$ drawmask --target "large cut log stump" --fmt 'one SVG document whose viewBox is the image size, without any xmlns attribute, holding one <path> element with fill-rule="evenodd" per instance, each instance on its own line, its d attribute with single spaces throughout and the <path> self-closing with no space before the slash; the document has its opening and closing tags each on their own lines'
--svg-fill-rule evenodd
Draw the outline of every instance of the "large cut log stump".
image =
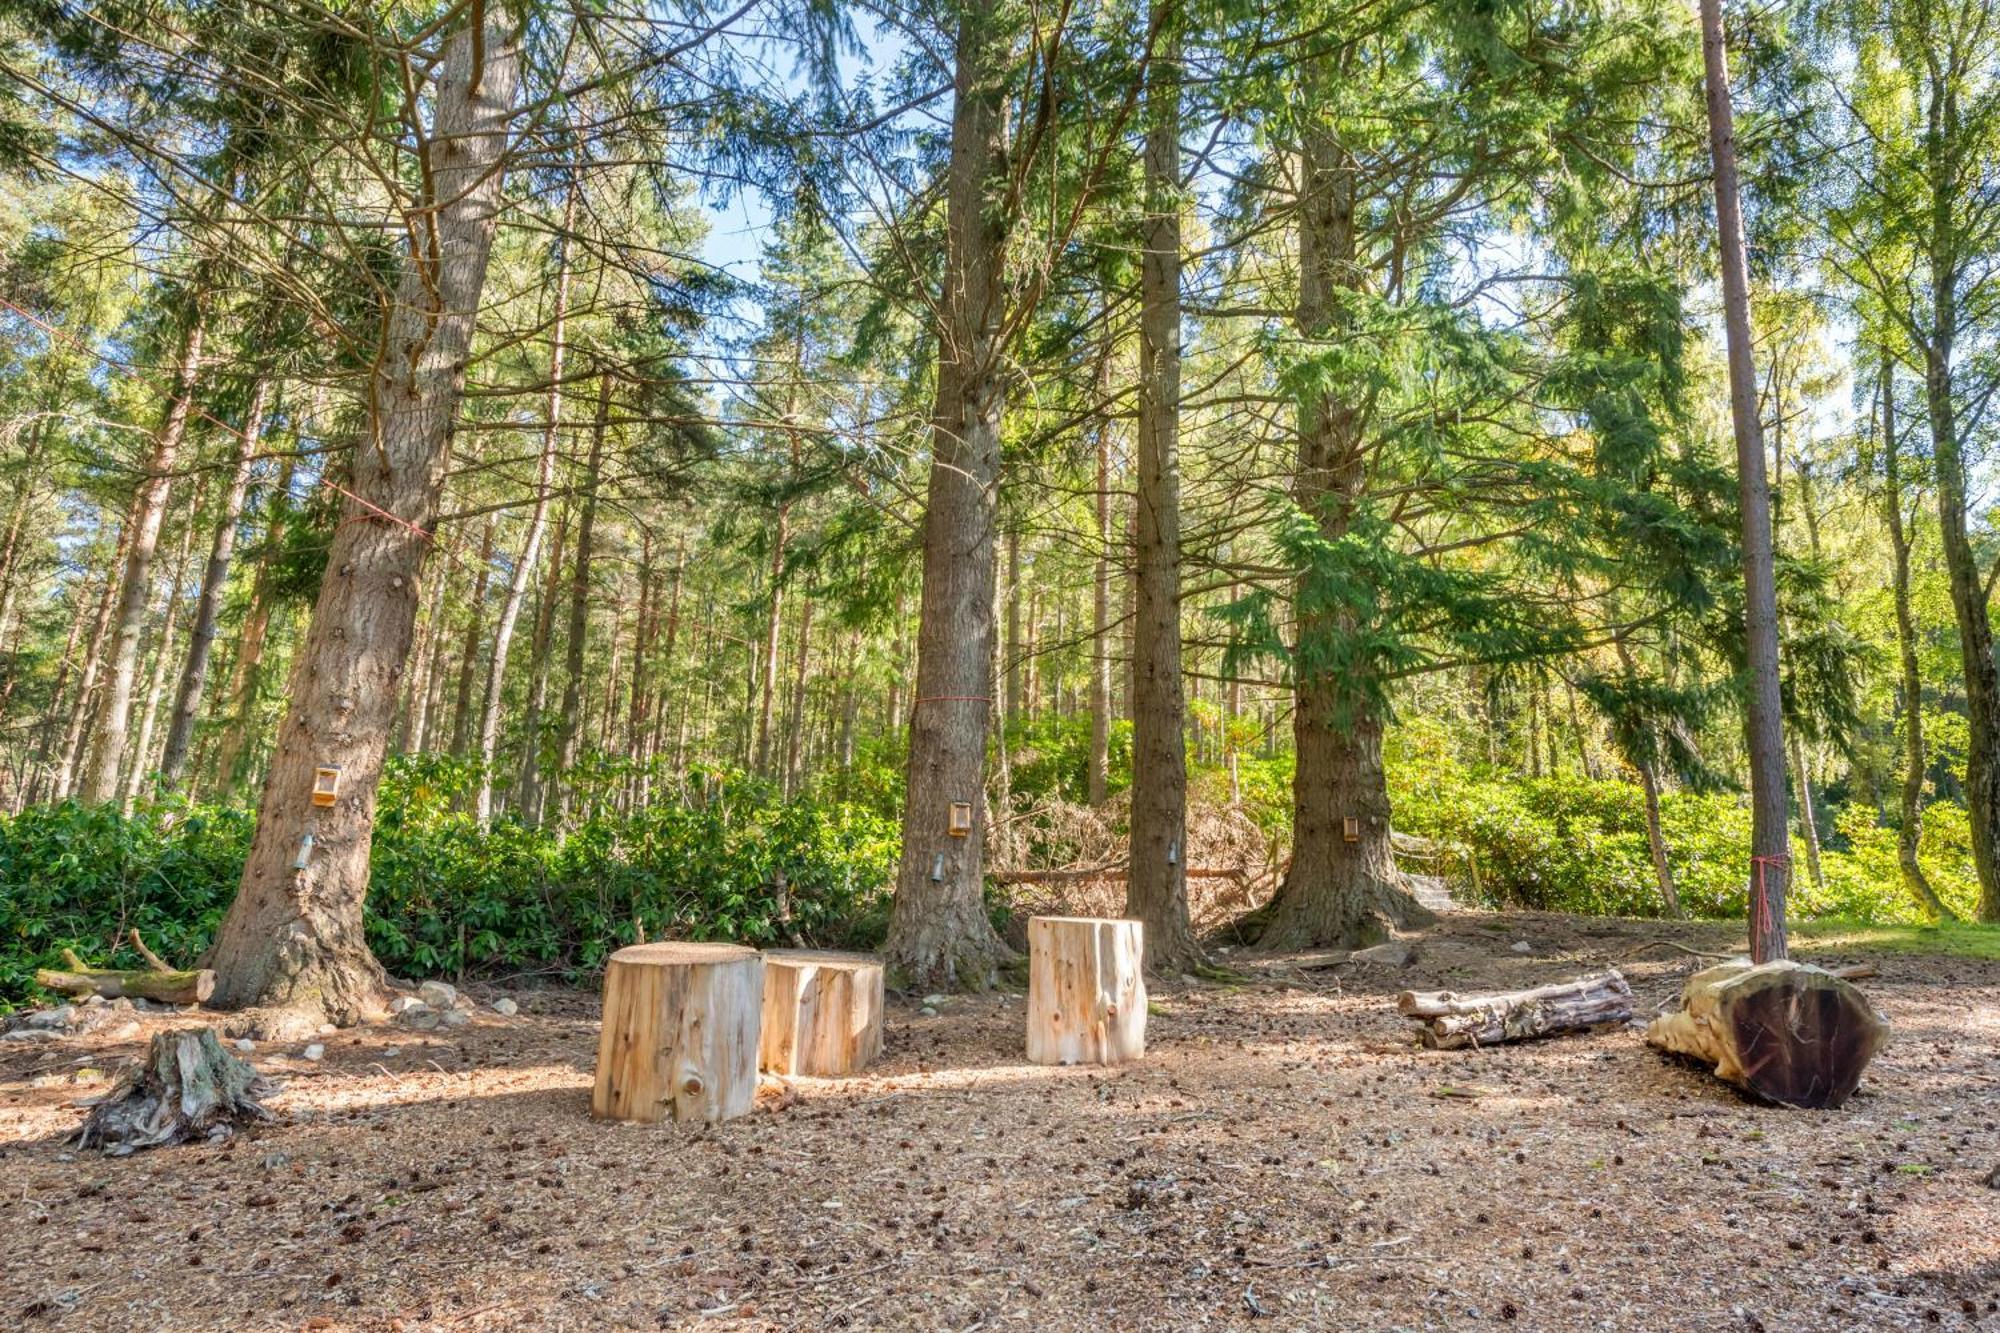
<svg viewBox="0 0 2000 1333">
<path fill-rule="evenodd" d="M 765 1071 L 788 1076 L 839 1077 L 860 1071 L 881 1053 L 884 998 L 884 968 L 879 960 L 862 955 L 810 950 L 774 950 L 764 952 L 763 1014 L 759 1065 Z"/>
<path fill-rule="evenodd" d="M 1448 991 L 1428 992 L 1404 991 L 1397 998 L 1398 1011 L 1419 1023 L 1423 1044 L 1440 1050 L 1489 1045 L 1621 1025 L 1632 1017 L 1632 994 L 1626 980 L 1615 969 L 1566 982 L 1522 991 L 1464 996 Z"/>
<path fill-rule="evenodd" d="M 1027 1054 L 1031 1062 L 1043 1064 L 1118 1064 L 1143 1056 L 1148 1001 L 1143 974 L 1143 924 L 1137 920 L 1088 918 L 1034 917 L 1029 922 L 1030 973 Z"/>
<path fill-rule="evenodd" d="M 762 958 L 750 948 L 729 944 L 661 943 L 628 947 L 613 953 L 605 975 L 602 1024 L 592 1110 L 600 1118 L 645 1122 L 674 1120 L 721 1121 L 749 1112 L 755 1095 L 764 967 Z"/>
<path fill-rule="evenodd" d="M 1852 982 L 1820 968 L 1785 959 L 1754 965 L 1747 959 L 1736 959 L 1697 972 L 1685 982 L 1678 1010 L 1660 1015 L 1648 1026 L 1647 1041 L 1658 1048 L 1707 1063 L 1718 1077 L 1768 1101 L 1813 1108 L 1838 1107 L 1851 1095 L 1867 1065 L 1888 1039 L 1890 1027 Z"/>
</svg>

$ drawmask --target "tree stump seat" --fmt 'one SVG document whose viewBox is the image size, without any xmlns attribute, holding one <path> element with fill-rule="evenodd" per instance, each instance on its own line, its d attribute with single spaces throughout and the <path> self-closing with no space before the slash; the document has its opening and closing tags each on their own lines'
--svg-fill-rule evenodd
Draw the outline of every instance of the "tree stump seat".
<svg viewBox="0 0 2000 1333">
<path fill-rule="evenodd" d="M 613 954 L 605 975 L 602 1024 L 592 1110 L 600 1118 L 640 1122 L 725 1120 L 749 1112 L 755 1095 L 764 974 L 764 960 L 752 949 L 732 944 L 662 943 L 627 947 Z"/>
<path fill-rule="evenodd" d="M 1143 924 L 1135 919 L 1036 917 L 1029 921 L 1030 984 L 1026 1042 L 1029 1061 L 1041 1064 L 1119 1064 L 1143 1057 L 1148 1002 L 1143 973 Z"/>
<path fill-rule="evenodd" d="M 764 1071 L 787 1076 L 840 1077 L 861 1071 L 881 1053 L 884 1000 L 884 968 L 880 960 L 866 955 L 800 949 L 766 951 L 759 1065 Z"/>
</svg>

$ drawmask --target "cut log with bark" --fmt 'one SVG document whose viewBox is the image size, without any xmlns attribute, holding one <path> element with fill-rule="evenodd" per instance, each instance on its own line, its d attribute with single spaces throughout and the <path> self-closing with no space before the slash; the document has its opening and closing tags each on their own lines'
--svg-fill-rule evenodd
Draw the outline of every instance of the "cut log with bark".
<svg viewBox="0 0 2000 1333">
<path fill-rule="evenodd" d="M 764 970 L 763 960 L 754 950 L 730 944 L 662 943 L 623 948 L 612 956 L 605 976 L 603 1016 L 592 1110 L 600 1118 L 651 1123 L 668 1118 L 683 1121 L 721 1121 L 749 1112 L 755 1095 Z"/>
<path fill-rule="evenodd" d="M 83 1148 L 102 1148 L 110 1155 L 125 1155 L 141 1149 L 201 1140 L 212 1141 L 229 1138 L 238 1126 L 274 1118 L 260 1100 L 277 1090 L 252 1067 L 224 1048 L 211 1028 L 156 1033 L 144 1061 L 124 1069 L 109 1093 L 91 1103 L 92 1110 L 73 1141 Z"/>
<path fill-rule="evenodd" d="M 1783 959 L 1754 965 L 1747 959 L 1734 959 L 1697 972 L 1685 982 L 1678 1009 L 1655 1018 L 1647 1029 L 1647 1041 L 1658 1048 L 1708 1064 L 1717 1077 L 1767 1101 L 1812 1108 L 1840 1107 L 1853 1092 L 1865 1068 L 1888 1039 L 1890 1027 L 1851 981 L 1818 967 Z"/>
<path fill-rule="evenodd" d="M 1118 1064 L 1143 1057 L 1147 1012 L 1142 923 L 1130 919 L 1035 917 L 1029 921 L 1030 983 L 1026 1041 L 1028 1060 L 1040 1064 Z"/>
<path fill-rule="evenodd" d="M 1463 996 L 1449 991 L 1424 992 L 1406 991 L 1398 995 L 1397 1011 L 1419 1023 L 1423 1044 L 1436 1050 L 1476 1047 L 1624 1025 L 1632 1016 L 1632 992 L 1619 971 L 1611 970 L 1563 983 L 1512 992 Z"/>
<path fill-rule="evenodd" d="M 881 1053 L 884 1003 L 884 972 L 881 960 L 864 955 L 810 950 L 773 950 L 764 952 L 763 1010 L 759 1065 L 764 1071 L 787 1076 L 839 1077 L 861 1071 Z"/>
<path fill-rule="evenodd" d="M 36 983 L 46 989 L 81 996 L 94 994 L 107 998 L 140 998 L 177 1005 L 197 1004 L 207 1001 L 215 991 L 216 977 L 212 970 L 111 969 L 85 966 L 73 950 L 63 951 L 68 970 L 42 969 L 36 972 Z"/>
</svg>

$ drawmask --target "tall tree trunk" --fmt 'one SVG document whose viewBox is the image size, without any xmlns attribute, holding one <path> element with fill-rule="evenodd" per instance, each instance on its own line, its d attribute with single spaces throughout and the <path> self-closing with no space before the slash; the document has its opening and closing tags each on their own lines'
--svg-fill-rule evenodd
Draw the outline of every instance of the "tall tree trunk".
<svg viewBox="0 0 2000 1333">
<path fill-rule="evenodd" d="M 1009 529 L 1006 536 L 1007 586 L 1004 628 L 1005 698 L 1004 716 L 1010 723 L 1022 720 L 1024 707 L 1023 674 L 1025 665 L 1022 637 L 1022 567 L 1020 534 L 1017 527 Z M 898 711 L 892 706 L 892 714 Z"/>
<path fill-rule="evenodd" d="M 539 595 L 531 651 L 529 694 L 523 720 L 524 745 L 515 806 L 521 819 L 531 827 L 538 827 L 543 819 L 546 790 L 541 773 L 544 716 L 547 706 L 550 655 L 555 611 L 560 600 L 569 522 L 569 504 L 566 498 L 555 525 L 546 577 Z"/>
<path fill-rule="evenodd" d="M 659 614 L 654 590 L 653 533 L 648 530 L 643 533 L 639 577 L 639 603 L 634 632 L 634 644 L 626 728 L 626 755 L 631 766 L 626 783 L 627 809 L 637 808 L 645 799 L 648 753 L 651 729 L 648 724 L 649 656 Z"/>
<path fill-rule="evenodd" d="M 1181 125 L 1180 0 L 1152 0 L 1153 53 L 1146 74 L 1144 167 L 1146 208 L 1141 274 L 1139 413 L 1135 451 L 1137 493 L 1133 649 L 1133 777 L 1126 915 L 1143 921 L 1145 964 L 1158 973 L 1179 973 L 1204 961 L 1190 926 L 1186 889 L 1186 753 L 1181 655 L 1178 440 L 1181 366 L 1181 188 L 1178 141 Z M 1110 684 L 1106 650 L 1109 586 L 1100 555 L 1093 710 L 1100 726 L 1108 719 Z M 1108 454 L 1100 443 L 1098 511 L 1100 551 L 1109 540 Z"/>
<path fill-rule="evenodd" d="M 1659 781 L 1652 760 L 1644 760 L 1636 765 L 1641 782 L 1649 848 L 1665 914 L 1672 919 L 1682 919 L 1686 915 L 1674 880 L 1661 818 Z"/>
<path fill-rule="evenodd" d="M 120 585 L 120 572 L 125 564 L 131 530 L 129 526 L 122 526 L 111 566 L 107 574 L 85 656 L 83 670 L 72 708 L 59 764 L 52 783 L 52 794 L 57 800 L 75 795 L 78 772 L 92 711 Z"/>
<path fill-rule="evenodd" d="M 1375 610 L 1339 591 L 1340 571 L 1308 566 L 1296 583 L 1295 748 L 1293 856 L 1260 940 L 1269 947 L 1352 946 L 1383 938 L 1386 922 L 1404 926 L 1430 920 L 1430 915 L 1402 890 L 1392 851 L 1389 802 L 1382 756 L 1384 721 L 1378 683 L 1369 677 L 1365 659 L 1343 669 L 1333 667 L 1330 646 L 1363 631 L 1363 618 Z M 1354 319 L 1348 292 L 1364 280 L 1357 259 L 1355 161 L 1333 132 L 1316 126 L 1304 132 L 1299 232 L 1299 333 L 1312 340 L 1345 337 Z M 1329 546 L 1345 539 L 1365 498 L 1364 411 L 1341 396 L 1342 387 L 1310 394 L 1300 405 L 1296 498 Z"/>
<path fill-rule="evenodd" d="M 1893 363 L 1885 349 L 1881 371 L 1882 447 L 1885 484 L 1883 502 L 1893 553 L 1892 585 L 1897 635 L 1904 727 L 1904 764 L 1897 843 L 1899 864 L 1905 885 L 1922 910 L 1935 920 L 1956 920 L 1956 915 L 1940 900 L 1921 865 L 1919 854 L 1922 829 L 1922 800 L 1928 763 L 1922 716 L 1923 686 L 1912 605 L 1910 568 L 1913 540 L 1904 520 L 1899 444 L 1895 411 Z"/>
<path fill-rule="evenodd" d="M 77 648 L 91 603 L 89 596 L 90 582 L 87 575 L 73 588 L 71 615 L 65 643 L 51 691 L 49 709 L 39 728 L 40 735 L 36 753 L 30 767 L 22 804 L 32 803 L 39 794 L 40 786 L 45 777 L 53 777 L 47 771 L 52 755 L 58 719 L 62 717 L 68 684 L 76 668 Z M 10 684 L 19 678 L 19 672 L 10 675 Z M 106 578 L 115 578 L 115 573 Z"/>
<path fill-rule="evenodd" d="M 1110 604 L 1111 598 L 1110 448 L 1110 422 L 1107 414 L 1096 422 L 1095 524 L 1097 549 L 1093 573 L 1092 631 L 1089 688 L 1090 742 L 1086 779 L 1086 801 L 1093 807 L 1102 805 L 1108 796 L 1109 745 L 1111 716 Z M 1101 412 L 1109 392 L 1110 338 L 1107 331 L 1105 347 L 1100 351 L 1096 386 Z M 1144 363 L 1142 350 L 1141 384 L 1142 404 L 1149 367 Z M 1142 440 L 1139 447 L 1143 450 L 1149 442 Z"/>
<path fill-rule="evenodd" d="M 492 566 L 497 515 L 489 514 L 483 523 L 481 544 L 468 610 L 468 623 L 459 661 L 453 717 L 451 748 L 453 755 L 464 756 L 470 748 L 473 738 L 472 707 L 473 682 L 478 675 L 479 652 L 484 636 L 484 615 Z"/>
<path fill-rule="evenodd" d="M 427 608 L 420 622 L 412 653 L 417 669 L 408 686 L 408 698 L 397 749 L 401 754 L 421 753 L 427 736 L 433 680 L 438 669 L 441 653 L 445 581 L 439 570 L 432 570 L 428 579 L 431 587 Z"/>
<path fill-rule="evenodd" d="M 217 1004 L 265 1004 L 348 1024 L 379 1010 L 382 974 L 365 941 L 363 916 L 377 789 L 418 608 L 420 572 L 431 547 L 503 185 L 508 129 L 518 72 L 517 36 L 504 6 L 489 4 L 471 10 L 485 32 L 461 31 L 448 41 L 436 91 L 427 218 L 387 311 L 383 357 L 369 383 L 371 436 L 359 442 L 353 456 L 353 492 L 334 535 L 315 610 L 291 676 L 287 710 L 260 800 L 258 822 L 237 895 L 222 923 L 207 964 L 217 972 Z M 332 806 L 314 805 L 315 769 L 336 767 L 339 791 Z"/>
<path fill-rule="evenodd" d="M 598 396 L 585 472 L 582 504 L 578 521 L 568 620 L 565 687 L 560 704 L 559 773 L 564 777 L 559 789 L 559 809 L 566 818 L 573 795 L 572 775 L 579 757 L 583 728 L 583 689 L 594 534 L 602 456 L 612 392 L 612 381 L 608 371 L 600 376 Z"/>
<path fill-rule="evenodd" d="M 1751 773 L 1753 827 L 1749 927 L 1752 959 L 1759 963 L 1787 957 L 1786 904 L 1790 882 L 1788 788 L 1780 686 L 1778 619 L 1769 490 L 1757 397 L 1732 110 L 1720 0 L 1700 0 L 1705 92 L 1719 236 L 1732 415 L 1738 459 L 1745 590 L 1747 741 Z"/>
<path fill-rule="evenodd" d="M 270 377 L 260 374 L 254 383 L 238 441 L 234 466 L 218 517 L 191 630 L 187 654 L 180 678 L 160 768 L 161 783 L 166 788 L 178 787 L 186 765 L 191 739 L 200 711 L 217 624 L 270 391 Z"/>
<path fill-rule="evenodd" d="M 189 511 L 162 595 L 159 637 L 138 730 L 125 778 L 122 800 L 128 814 L 137 799 L 150 765 L 153 741 L 168 669 L 172 658 L 183 588 L 187 577 L 193 537 L 202 501 L 199 487 L 194 502 Z"/>
<path fill-rule="evenodd" d="M 120 768 L 126 754 L 133 690 L 138 667 L 139 642 L 146 617 L 151 571 L 172 482 L 172 472 L 184 437 L 200 367 L 206 316 L 198 300 L 182 335 L 177 364 L 177 378 L 142 479 L 133 497 L 124 528 L 130 534 L 115 623 L 115 636 L 91 762 L 81 787 L 81 797 L 92 804 L 116 798 Z"/>
<path fill-rule="evenodd" d="M 789 798 L 797 793 L 801 775 L 801 740 L 807 729 L 806 708 L 808 700 L 811 630 L 814 608 L 809 589 L 808 595 L 801 599 L 796 657 L 784 769 L 784 793 Z"/>
<path fill-rule="evenodd" d="M 225 696 L 228 718 L 215 767 L 218 789 L 232 792 L 244 781 L 243 758 L 250 745 L 264 652 L 275 598 L 270 571 L 286 527 L 295 463 L 289 458 L 283 464 L 268 505 L 270 512 L 263 545 L 267 556 L 258 565 Z"/>
<path fill-rule="evenodd" d="M 478 741 L 480 765 L 475 814 L 482 827 L 491 821 L 494 759 L 498 740 L 503 686 L 513 636 L 529 585 L 534 576 L 546 527 L 561 417 L 565 355 L 565 330 L 571 275 L 569 234 L 573 223 L 577 186 L 572 178 L 565 199 L 551 333 L 550 376 L 541 449 L 538 461 L 535 501 L 520 554 L 514 562 L 495 634 L 482 701 Z"/>
<path fill-rule="evenodd" d="M 904 984 L 919 987 L 990 984 L 997 963 L 1012 954 L 990 924 L 983 902 L 984 762 L 992 695 L 995 528 L 1006 383 L 1001 341 L 1007 297 L 1003 287 L 1009 218 L 1000 209 L 1008 170 L 1006 73 L 1009 35 L 994 0 L 970 0 L 959 19 L 951 148 L 947 177 L 947 239 L 927 503 L 923 526 L 923 582 L 899 872 L 884 954 Z M 953 836 L 949 828 L 955 803 L 971 807 L 969 836 Z"/>
<path fill-rule="evenodd" d="M 779 637 L 783 600 L 784 559 L 790 503 L 781 501 L 776 510 L 768 578 L 769 595 L 757 672 L 758 686 L 754 771 L 765 778 L 771 776 L 771 730 L 779 664 Z"/>
</svg>

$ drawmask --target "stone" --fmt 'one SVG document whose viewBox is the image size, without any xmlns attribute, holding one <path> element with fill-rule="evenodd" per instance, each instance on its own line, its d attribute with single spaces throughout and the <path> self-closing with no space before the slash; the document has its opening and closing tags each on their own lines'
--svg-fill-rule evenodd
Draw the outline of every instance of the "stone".
<svg viewBox="0 0 2000 1333">
<path fill-rule="evenodd" d="M 1392 968 L 1404 968 L 1414 961 L 1415 951 L 1410 945 L 1396 941 L 1390 941 L 1350 952 L 1348 961 Z"/>
<path fill-rule="evenodd" d="M 317 1062 L 324 1058 L 325 1048 L 323 1044 L 315 1042 L 308 1045 L 301 1051 L 301 1057 L 308 1061 Z"/>
<path fill-rule="evenodd" d="M 438 980 L 424 981 L 419 988 L 419 997 L 423 1003 L 435 1009 L 449 1009 L 456 1003 L 458 996 L 456 988 L 449 984 Z"/>
<path fill-rule="evenodd" d="M 440 1016 L 440 1020 L 445 1027 L 457 1028 L 468 1025 L 472 1020 L 471 1014 L 463 1009 L 453 1008 L 446 1011 Z"/>
<path fill-rule="evenodd" d="M 389 1046 L 383 1052 L 384 1058 L 394 1058 L 402 1055 L 402 1048 L 399 1046 Z"/>
<path fill-rule="evenodd" d="M 63 1004 L 52 1008 L 31 1012 L 20 1017 L 16 1025 L 21 1028 L 44 1030 L 54 1030 L 76 1026 L 80 1016 L 75 1006 L 70 1004 Z"/>
<path fill-rule="evenodd" d="M 32 1028 L 19 1028 L 0 1035 L 0 1042 L 25 1045 L 53 1042 L 61 1040 L 61 1034 L 52 1030 Z"/>
<path fill-rule="evenodd" d="M 246 1054 L 254 1053 L 257 1044 L 249 1038 L 239 1038 L 233 1043 L 235 1048 L 239 1053 Z"/>
<path fill-rule="evenodd" d="M 948 1001 L 948 997 L 941 994 L 932 994 L 924 997 L 922 1001 L 923 1005 L 933 1008 L 942 1008 Z"/>
<path fill-rule="evenodd" d="M 390 1002 L 388 1007 L 390 1014 L 399 1016 L 404 1014 L 408 1011 L 426 1007 L 423 1001 L 411 995 L 399 995 Z"/>
<path fill-rule="evenodd" d="M 135 1021 L 128 1021 L 114 1025 L 107 1029 L 103 1034 L 107 1039 L 117 1041 L 131 1040 L 141 1035 L 143 1029 L 141 1024 Z"/>
<path fill-rule="evenodd" d="M 920 1015 L 926 1017 L 934 1017 L 938 1015 L 938 1009 L 930 1005 L 925 1005 L 920 1010 Z"/>
<path fill-rule="evenodd" d="M 507 1017 L 512 1017 L 518 1015 L 518 1004 L 510 998 L 504 997 L 495 1001 L 492 1006 L 495 1012 Z"/>
<path fill-rule="evenodd" d="M 408 1011 L 404 1017 L 410 1027 L 422 1031 L 427 1031 L 437 1029 L 441 1022 L 441 1016 L 439 1012 L 426 1006 Z"/>
<path fill-rule="evenodd" d="M 1522 939 L 1514 942 L 1511 946 L 1511 950 L 1517 954 L 1528 954 L 1533 952 L 1533 946 L 1527 939 Z"/>
</svg>

